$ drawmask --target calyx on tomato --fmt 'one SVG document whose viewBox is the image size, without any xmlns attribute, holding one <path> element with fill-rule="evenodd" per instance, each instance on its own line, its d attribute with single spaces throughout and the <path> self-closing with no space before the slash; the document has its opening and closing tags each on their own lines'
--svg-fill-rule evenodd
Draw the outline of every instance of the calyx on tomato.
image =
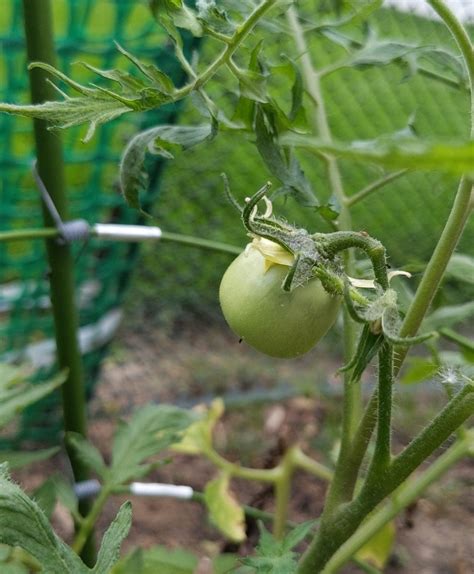
<svg viewBox="0 0 474 574">
<path fill-rule="evenodd" d="M 279 245 L 265 238 L 258 238 L 230 264 L 222 279 L 219 294 L 221 307 L 225 318 L 233 331 L 249 345 L 270 356 L 282 358 L 298 357 L 309 351 L 326 333 L 336 320 L 341 301 L 340 297 L 329 294 L 318 279 L 313 278 L 289 291 L 285 291 L 282 287 L 295 257 Z"/>
</svg>

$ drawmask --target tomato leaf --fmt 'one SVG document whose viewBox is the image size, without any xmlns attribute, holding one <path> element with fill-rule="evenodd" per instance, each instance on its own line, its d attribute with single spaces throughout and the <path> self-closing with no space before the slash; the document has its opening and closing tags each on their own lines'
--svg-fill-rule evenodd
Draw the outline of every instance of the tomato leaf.
<svg viewBox="0 0 474 574">
<path fill-rule="evenodd" d="M 132 517 L 131 503 L 127 500 L 120 508 L 116 517 L 108 528 L 103 537 L 101 546 L 98 552 L 96 566 L 92 569 L 93 574 L 109 574 L 112 567 L 118 560 L 122 542 L 128 534 L 131 525 Z"/>
<path fill-rule="evenodd" d="M 0 112 L 4 112 L 34 118 L 42 119 L 50 123 L 53 128 L 63 129 L 88 123 L 88 129 L 82 141 L 87 142 L 91 140 L 97 127 L 131 111 L 144 111 L 158 107 L 172 100 L 173 84 L 169 77 L 153 65 L 141 61 L 117 45 L 118 49 L 142 74 L 143 78 L 132 77 L 127 71 L 111 70 L 102 70 L 87 64 L 81 64 L 99 76 L 119 85 L 119 92 L 93 84 L 83 86 L 49 64 L 38 62 L 31 63 L 29 68 L 39 68 L 66 85 L 80 95 L 68 96 L 61 89 L 57 89 L 64 99 L 59 101 L 49 101 L 35 105 L 26 105 L 0 104 Z"/>
<path fill-rule="evenodd" d="M 258 105 L 255 121 L 256 145 L 261 156 L 270 171 L 282 184 L 282 189 L 276 193 L 294 193 L 304 204 L 312 206 L 318 206 L 319 204 L 313 192 L 311 185 L 294 154 L 290 153 L 288 158 L 278 140 L 278 135 L 276 123 L 274 117 L 274 110 L 269 106 L 264 108 Z"/>
<path fill-rule="evenodd" d="M 90 469 L 94 471 L 103 478 L 107 475 L 107 467 L 101 454 L 97 448 L 88 441 L 85 437 L 78 433 L 72 432 L 68 432 L 66 436 L 66 441 L 74 450 L 83 463 Z"/>
<path fill-rule="evenodd" d="M 0 428 L 8 423 L 26 407 L 36 402 L 56 389 L 64 382 L 65 378 L 64 373 L 57 376 L 49 381 L 33 384 L 26 383 L 26 376 L 21 368 L 11 366 L 4 364 L 0 364 Z"/>
<path fill-rule="evenodd" d="M 222 399 L 215 399 L 208 408 L 206 412 L 200 419 L 188 426 L 179 442 L 173 445 L 173 449 L 177 451 L 189 454 L 200 454 L 206 451 L 212 444 L 212 436 L 213 430 L 218 420 L 222 417 L 225 408 Z"/>
<path fill-rule="evenodd" d="M 33 451 L 10 451 L 0 450 L 0 463 L 7 462 L 10 469 L 18 469 L 33 463 L 45 460 L 55 455 L 60 450 L 58 446 L 45 449 L 41 449 Z"/>
<path fill-rule="evenodd" d="M 236 542 L 240 542 L 246 539 L 245 526 L 245 519 L 244 512 L 242 508 L 231 493 L 229 488 L 230 482 L 230 478 L 228 474 L 222 473 L 215 479 L 207 483 L 204 493 L 204 498 L 212 523 L 230 540 Z"/>
<path fill-rule="evenodd" d="M 315 525 L 315 521 L 309 521 L 299 525 L 281 540 L 277 540 L 259 523 L 260 533 L 260 537 L 258 545 L 256 549 L 256 557 L 242 558 L 241 563 L 252 568 L 259 574 L 295 574 L 297 566 L 297 554 L 291 550 L 304 539 Z"/>
<path fill-rule="evenodd" d="M 33 556 L 49 574 L 63 574 L 67 572 L 71 574 L 85 574 L 91 571 L 82 562 L 78 556 L 54 533 L 45 515 L 37 503 L 30 498 L 16 485 L 10 479 L 6 471 L 5 465 L 0 465 L 0 543 L 20 547 Z"/>
<path fill-rule="evenodd" d="M 378 164 L 388 168 L 403 168 L 442 171 L 458 175 L 474 173 L 474 142 L 461 140 L 449 143 L 432 142 L 414 138 L 403 138 L 399 136 L 392 138 L 385 136 L 372 140 L 364 140 L 347 143 L 343 142 L 327 142 L 321 139 L 299 134 L 288 133 L 279 138 L 282 144 L 303 148 L 318 154 L 323 152 L 354 161 Z"/>
<path fill-rule="evenodd" d="M 474 285 L 474 257 L 466 254 L 458 253 L 454 253 L 451 257 L 446 270 L 445 278 L 454 278 L 459 281 Z"/>
<path fill-rule="evenodd" d="M 195 415 L 189 411 L 169 405 L 148 405 L 137 410 L 129 421 L 120 425 L 114 437 L 112 451 L 112 461 L 108 473 L 108 485 L 120 485 L 133 478 L 143 477 L 151 468 L 151 464 L 142 464 L 146 459 L 162 451 L 177 441 L 188 426 L 196 420 Z"/>
<path fill-rule="evenodd" d="M 438 372 L 439 364 L 435 362 L 431 358 L 413 357 L 409 357 L 404 368 L 403 376 L 400 378 L 402 384 L 416 384 L 427 380 L 433 377 Z"/>
<path fill-rule="evenodd" d="M 147 152 L 168 159 L 173 159 L 173 150 L 187 149 L 212 138 L 216 135 L 217 125 L 213 120 L 211 123 L 197 126 L 182 126 L 164 125 L 148 129 L 134 136 L 128 144 L 123 153 L 120 164 L 120 183 L 123 196 L 130 207 L 141 210 L 140 192 L 146 189 L 148 178 L 143 166 Z"/>
<path fill-rule="evenodd" d="M 462 304 L 441 307 L 430 314 L 423 322 L 422 326 L 423 330 L 437 330 L 446 327 L 450 327 L 459 323 L 461 323 L 467 320 L 474 315 L 474 301 L 470 301 L 470 302 Z"/>
</svg>

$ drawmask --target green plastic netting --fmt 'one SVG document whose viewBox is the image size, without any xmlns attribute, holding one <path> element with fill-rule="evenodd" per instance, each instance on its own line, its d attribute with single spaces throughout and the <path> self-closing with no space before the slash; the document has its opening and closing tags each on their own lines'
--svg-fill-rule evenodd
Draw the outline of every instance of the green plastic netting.
<svg viewBox="0 0 474 574">
<path fill-rule="evenodd" d="M 73 63 L 83 61 L 103 69 L 117 67 L 128 68 L 130 63 L 117 52 L 114 40 L 139 57 L 154 61 L 179 84 L 181 71 L 173 57 L 166 37 L 151 16 L 145 3 L 120 0 L 55 0 L 53 4 L 54 24 L 59 68 L 75 78 L 90 81 L 93 75 Z M 43 241 L 0 243 L 0 358 L 28 362 L 38 369 L 38 380 L 49 375 L 54 361 L 53 323 L 50 305 L 45 250 Z M 127 139 L 139 129 L 153 123 L 173 123 L 178 108 L 169 106 L 146 116 L 133 115 L 103 126 L 88 146 L 81 143 L 82 129 L 67 130 L 63 135 L 68 195 L 71 218 L 85 218 L 89 223 L 104 222 L 138 223 L 137 213 L 125 207 L 117 185 L 117 171 L 120 154 Z M 125 243 L 92 240 L 84 246 L 74 246 L 76 254 L 76 281 L 80 322 L 80 339 L 85 365 L 87 390 L 91 391 L 96 371 L 119 322 L 121 301 L 137 248 Z M 33 182 L 31 171 L 34 150 L 31 120 L 0 114 L 0 230 L 18 230 L 42 225 L 39 194 Z M 28 103 L 29 93 L 21 1 L 2 2 L 0 13 L 0 101 Z M 8 429 L 7 438 L 49 440 L 53 431 L 59 428 L 58 396 L 53 396 L 26 411 L 17 428 Z M 150 201 L 157 192 L 162 163 L 155 162 L 149 168 L 152 182 L 146 201 Z"/>
</svg>

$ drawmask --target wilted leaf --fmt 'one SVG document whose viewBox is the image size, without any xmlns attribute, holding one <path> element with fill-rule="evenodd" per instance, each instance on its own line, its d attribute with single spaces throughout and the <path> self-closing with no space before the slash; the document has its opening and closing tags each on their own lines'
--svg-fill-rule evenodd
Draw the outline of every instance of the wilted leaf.
<svg viewBox="0 0 474 574">
<path fill-rule="evenodd" d="M 143 164 L 147 152 L 152 154 L 159 155 L 167 159 L 173 158 L 173 149 L 187 149 L 213 137 L 216 132 L 215 122 L 198 126 L 181 126 L 165 125 L 151 128 L 134 136 L 127 145 L 123 153 L 120 164 L 120 182 L 123 195 L 129 206 L 141 210 L 140 197 L 140 192 L 146 189 L 148 177 L 143 168 Z"/>
<path fill-rule="evenodd" d="M 212 433 L 215 425 L 222 416 L 225 408 L 222 399 L 215 399 L 208 408 L 205 414 L 198 420 L 192 424 L 186 429 L 180 442 L 173 445 L 174 450 L 188 454 L 200 454 L 206 451 L 212 444 Z"/>
<path fill-rule="evenodd" d="M 236 542 L 241 542 L 246 538 L 245 527 L 245 518 L 243 510 L 229 490 L 230 477 L 227 474 L 223 473 L 215 479 L 207 483 L 204 492 L 204 498 L 212 523 L 230 540 Z"/>
</svg>

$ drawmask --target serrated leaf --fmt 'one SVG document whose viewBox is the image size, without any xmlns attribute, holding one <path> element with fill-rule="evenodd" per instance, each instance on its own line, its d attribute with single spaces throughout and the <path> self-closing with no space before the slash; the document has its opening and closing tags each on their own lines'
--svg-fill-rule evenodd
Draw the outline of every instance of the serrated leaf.
<svg viewBox="0 0 474 574">
<path fill-rule="evenodd" d="M 234 542 L 241 542 L 246 539 L 245 526 L 245 517 L 243 509 L 238 503 L 230 491 L 230 478 L 228 474 L 223 473 L 215 479 L 207 483 L 204 492 L 204 499 L 212 522 L 228 539 Z"/>
<path fill-rule="evenodd" d="M 78 433 L 72 432 L 68 432 L 66 435 L 66 441 L 75 451 L 80 460 L 90 469 L 97 473 L 100 477 L 105 478 L 107 471 L 107 467 L 99 450 L 86 439 L 85 437 Z"/>
<path fill-rule="evenodd" d="M 295 547 L 307 537 L 316 524 L 316 520 L 311 520 L 300 524 L 291 530 L 285 537 L 281 543 L 282 549 L 285 553 L 291 550 Z"/>
<path fill-rule="evenodd" d="M 181 126 L 165 125 L 151 128 L 134 136 L 127 145 L 122 156 L 120 164 L 120 183 L 123 196 L 130 207 L 141 210 L 140 192 L 146 189 L 148 178 L 143 166 L 147 152 L 156 155 L 160 155 L 167 159 L 174 158 L 169 148 L 174 146 L 180 149 L 187 149 L 215 136 L 216 130 L 215 122 L 197 126 Z"/>
<path fill-rule="evenodd" d="M 188 454 L 201 454 L 212 446 L 212 436 L 213 430 L 217 422 L 223 415 L 225 409 L 223 399 L 215 399 L 200 418 L 186 429 L 180 442 L 173 445 L 174 450 Z"/>
<path fill-rule="evenodd" d="M 159 69 L 156 65 L 145 62 L 141 60 L 129 52 L 117 42 L 114 43 L 120 53 L 126 57 L 144 76 L 150 80 L 155 87 L 159 87 L 164 94 L 169 95 L 173 92 L 174 88 L 173 82 L 169 76 Z"/>
<path fill-rule="evenodd" d="M 383 526 L 371 540 L 370 540 L 357 552 L 356 557 L 360 560 L 367 562 L 378 568 L 383 569 L 387 562 L 393 547 L 395 539 L 396 530 L 394 522 L 390 521 Z"/>
<path fill-rule="evenodd" d="M 54 129 L 65 129 L 76 125 L 88 124 L 88 129 L 82 141 L 88 142 L 93 136 L 97 127 L 131 111 L 144 111 L 158 107 L 173 100 L 172 92 L 172 84 L 168 77 L 152 65 L 143 62 L 118 46 L 119 50 L 127 57 L 146 78 L 146 82 L 131 77 L 129 73 L 116 70 L 100 70 L 88 64 L 82 64 L 99 76 L 120 84 L 120 93 L 94 84 L 82 85 L 49 64 L 38 62 L 31 63 L 29 68 L 39 68 L 66 85 L 80 95 L 71 97 L 52 84 L 65 99 L 58 101 L 49 101 L 35 105 L 19 105 L 0 103 L 0 112 L 4 112 L 48 121 Z"/>
<path fill-rule="evenodd" d="M 281 540 L 276 540 L 265 528 L 263 524 L 259 523 L 260 536 L 256 551 L 256 556 L 248 558 L 242 559 L 242 563 L 255 569 L 255 572 L 259 574 L 293 574 L 297 571 L 296 553 L 292 551 L 294 547 L 305 539 L 315 525 L 315 521 L 308 521 L 299 525 L 292 530 Z"/>
<path fill-rule="evenodd" d="M 0 375 L 5 375 L 0 384 L 0 428 L 9 422 L 24 409 L 52 392 L 60 386 L 65 381 L 65 374 L 61 374 L 49 381 L 32 384 L 27 384 L 19 369 L 12 369 L 8 366 L 0 365 Z"/>
<path fill-rule="evenodd" d="M 96 564 L 92 571 L 95 574 L 109 574 L 111 569 L 119 558 L 121 544 L 128 534 L 132 520 L 132 512 L 131 503 L 127 500 L 120 508 L 118 514 L 105 533 L 102 540 L 101 546 L 98 553 Z"/>
<path fill-rule="evenodd" d="M 0 543 L 22 548 L 34 557 L 48 574 L 86 574 L 90 571 L 79 558 L 54 532 L 40 507 L 31 499 L 16 485 L 10 479 L 6 471 L 5 465 L 0 465 Z"/>
<path fill-rule="evenodd" d="M 347 143 L 339 142 L 329 142 L 309 136 L 288 133 L 280 138 L 282 144 L 303 148 L 318 154 L 322 152 L 355 161 L 380 165 L 389 168 L 404 168 L 426 170 L 443 171 L 458 175 L 474 173 L 474 142 L 461 140 L 449 143 L 434 142 L 411 138 L 402 139 L 398 137 L 392 139 L 386 136 L 373 140 L 364 140 Z"/>
<path fill-rule="evenodd" d="M 7 462 L 10 469 L 18 469 L 33 463 L 45 460 L 55 455 L 61 449 L 58 447 L 52 447 L 47 449 L 41 449 L 29 452 L 27 451 L 0 451 L 0 464 Z"/>
<path fill-rule="evenodd" d="M 120 426 L 114 437 L 112 451 L 112 459 L 108 475 L 108 484 L 112 486 L 122 484 L 133 478 L 139 478 L 145 475 L 150 469 L 150 464 L 142 464 L 150 457 L 169 447 L 179 439 L 185 429 L 196 420 L 195 415 L 189 411 L 169 405 L 148 405 L 137 410 L 128 423 Z"/>
</svg>

